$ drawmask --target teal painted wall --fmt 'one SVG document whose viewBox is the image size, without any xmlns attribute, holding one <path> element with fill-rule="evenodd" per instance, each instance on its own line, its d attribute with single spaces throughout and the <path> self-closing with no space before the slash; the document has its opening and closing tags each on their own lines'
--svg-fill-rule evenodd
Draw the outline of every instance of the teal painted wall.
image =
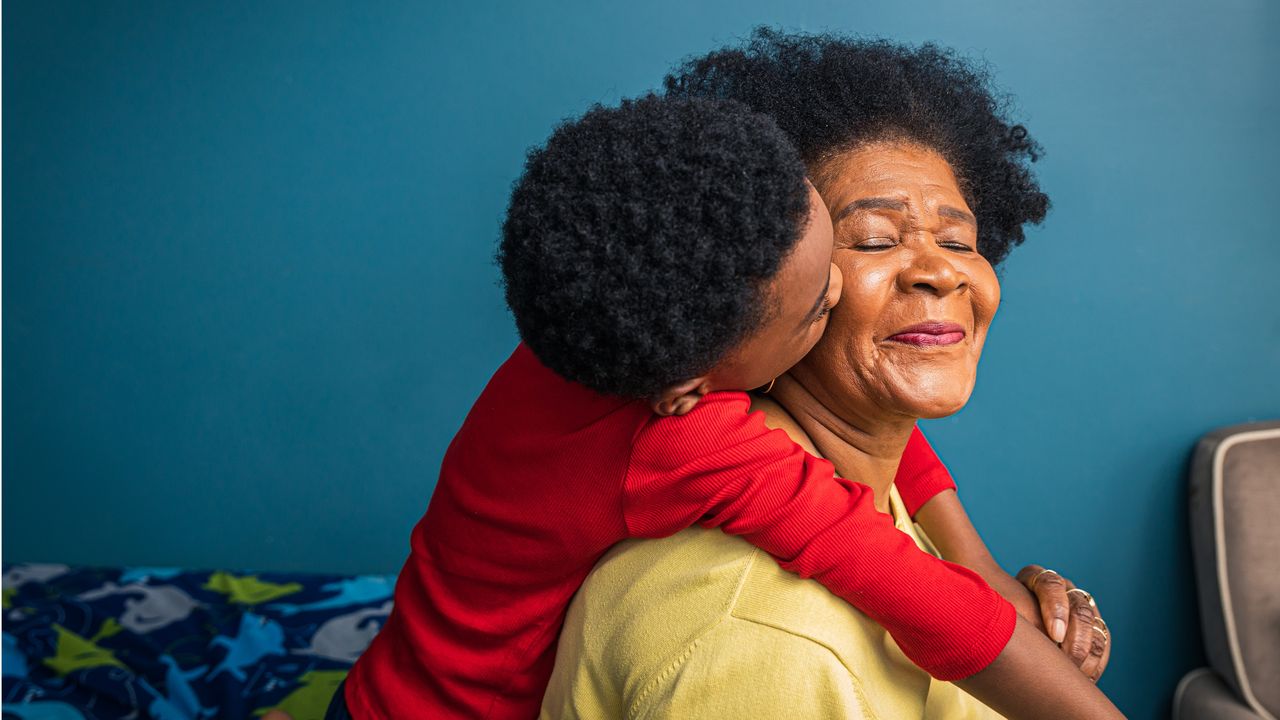
<svg viewBox="0 0 1280 720">
<path fill-rule="evenodd" d="M 1279 205 L 1280 5 L 1264 0 L 1192 3 L 1140 2 L 791 2 L 665 1 L 641 3 L 314 3 L 5 2 L 3 37 L 3 539 L 5 560 L 392 572 L 405 555 L 407 534 L 429 499 L 441 454 L 472 400 L 515 340 L 489 260 L 507 195 L 527 147 L 541 141 L 559 119 L 653 86 L 676 60 L 742 37 L 756 23 L 936 40 L 990 60 L 1049 154 L 1038 168 L 1055 210 L 1006 265 L 1003 307 L 992 332 L 975 398 L 962 414 L 926 428 L 961 482 L 963 496 L 998 557 L 1012 569 L 1032 560 L 1058 567 L 1097 594 L 1118 639 L 1104 686 L 1133 719 L 1164 717 L 1175 679 L 1201 660 L 1184 519 L 1184 465 L 1194 439 L 1214 426 L 1280 415 Z"/>
</svg>

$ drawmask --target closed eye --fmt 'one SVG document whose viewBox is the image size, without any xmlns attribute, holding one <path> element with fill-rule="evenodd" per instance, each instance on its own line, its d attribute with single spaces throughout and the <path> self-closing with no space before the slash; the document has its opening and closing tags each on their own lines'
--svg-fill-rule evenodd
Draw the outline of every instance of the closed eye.
<svg viewBox="0 0 1280 720">
<path fill-rule="evenodd" d="M 865 252 L 873 252 L 885 250 L 895 247 L 897 243 L 893 238 L 887 237 L 870 237 L 856 244 L 853 249 Z"/>
</svg>

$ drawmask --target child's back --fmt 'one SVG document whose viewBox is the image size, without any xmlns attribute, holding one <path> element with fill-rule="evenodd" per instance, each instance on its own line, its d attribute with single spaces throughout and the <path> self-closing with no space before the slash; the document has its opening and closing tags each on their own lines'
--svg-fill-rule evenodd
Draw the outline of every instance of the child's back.
<svg viewBox="0 0 1280 720">
<path fill-rule="evenodd" d="M 599 556 L 624 533 L 620 492 L 630 439 L 652 413 L 646 404 L 597 395 L 548 371 L 523 344 L 492 378 L 447 451 L 428 512 L 412 533 L 412 555 L 398 578 L 394 612 L 352 672 L 347 697 L 355 717 L 459 717 L 528 718 L 535 714 L 552 667 L 554 644 L 568 602 Z"/>
<path fill-rule="evenodd" d="M 528 718 L 535 714 L 553 665 L 555 643 L 569 602 L 601 554 L 621 539 L 634 535 L 627 527 L 624 490 L 633 439 L 655 418 L 648 404 L 598 395 L 547 370 L 523 344 L 492 378 L 447 451 L 428 512 L 412 533 L 412 556 L 398 579 L 395 608 L 385 627 L 353 670 L 347 696 L 356 717 L 438 717 L 442 709 L 457 717 Z M 747 397 L 739 392 L 711 395 L 689 415 L 669 422 L 746 418 Z M 800 452 L 780 431 L 766 438 L 781 454 Z"/>
</svg>

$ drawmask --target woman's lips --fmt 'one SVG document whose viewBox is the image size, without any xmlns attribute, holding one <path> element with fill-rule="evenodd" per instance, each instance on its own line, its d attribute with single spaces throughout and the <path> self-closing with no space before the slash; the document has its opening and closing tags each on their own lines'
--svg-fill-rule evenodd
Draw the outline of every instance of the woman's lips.
<svg viewBox="0 0 1280 720">
<path fill-rule="evenodd" d="M 951 345 L 961 342 L 965 337 L 965 331 L 962 326 L 954 323 L 926 322 L 907 327 L 890 336 L 885 340 L 916 346 L 940 346 Z"/>
</svg>

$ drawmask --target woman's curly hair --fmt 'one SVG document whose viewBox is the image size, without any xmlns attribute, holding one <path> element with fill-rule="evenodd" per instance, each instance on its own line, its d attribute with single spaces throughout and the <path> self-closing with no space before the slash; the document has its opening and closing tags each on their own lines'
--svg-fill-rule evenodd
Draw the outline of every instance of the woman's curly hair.
<svg viewBox="0 0 1280 720">
<path fill-rule="evenodd" d="M 818 170 L 827 159 L 867 143 L 883 140 L 910 140 L 939 152 L 951 165 L 979 224 L 979 251 L 995 266 L 1024 240 L 1023 224 L 1042 222 L 1050 205 L 1028 164 L 1039 158 L 1040 148 L 1022 125 L 1009 123 L 1005 99 L 992 91 L 988 71 L 948 50 L 929 43 L 916 48 L 879 39 L 860 39 L 828 34 L 792 34 L 759 27 L 744 45 L 719 50 L 686 62 L 664 80 L 667 94 L 674 97 L 705 97 L 737 100 L 774 118 L 781 129 L 788 134 L 811 169 Z"/>
<path fill-rule="evenodd" d="M 522 339 L 544 364 L 562 376 L 608 395 L 653 397 L 668 386 L 706 372 L 767 315 L 773 303 L 765 288 L 807 227 L 810 206 L 804 165 L 792 144 L 770 118 L 733 101 L 649 95 L 611 108 L 596 106 L 579 119 L 559 126 L 542 149 L 531 150 L 524 173 L 514 188 L 497 255 L 510 308 Z"/>
</svg>

